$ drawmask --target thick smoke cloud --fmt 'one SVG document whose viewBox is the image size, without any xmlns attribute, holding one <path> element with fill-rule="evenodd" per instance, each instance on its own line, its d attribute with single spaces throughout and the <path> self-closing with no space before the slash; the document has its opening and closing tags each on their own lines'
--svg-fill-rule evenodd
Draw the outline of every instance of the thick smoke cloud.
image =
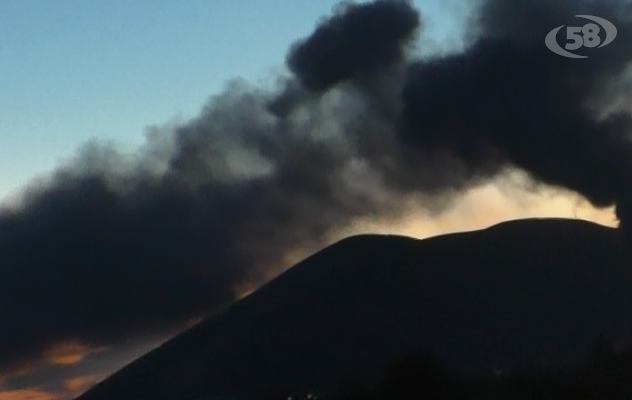
<svg viewBox="0 0 632 400">
<path fill-rule="evenodd" d="M 492 172 L 509 163 L 526 170 L 535 178 L 546 183 L 562 186 L 580 193 L 598 206 L 614 205 L 622 197 L 632 181 L 632 162 L 629 142 L 632 124 L 628 110 L 606 108 L 621 95 L 627 95 L 629 90 L 622 76 L 629 71 L 632 52 L 628 48 L 632 35 L 630 20 L 632 6 L 607 2 L 547 1 L 519 1 L 509 7 L 508 2 L 487 2 L 483 8 L 478 26 L 482 36 L 466 53 L 413 66 L 403 94 L 405 104 L 403 133 L 409 143 L 428 149 L 448 149 L 466 162 L 470 171 Z M 576 14 L 590 14 L 607 18 L 619 28 L 616 43 L 589 53 L 591 58 L 581 60 L 559 57 L 543 46 L 542 39 L 549 30 L 566 22 L 575 22 L 570 16 Z M 589 21 L 579 20 L 577 26 Z"/>
<path fill-rule="evenodd" d="M 478 1 L 479 9 L 471 19 L 467 50 L 463 53 L 421 61 L 406 60 L 402 66 L 406 73 L 401 89 L 401 113 L 393 128 L 402 145 L 414 149 L 413 157 L 424 167 L 429 155 L 455 159 L 461 166 L 456 174 L 441 174 L 440 185 L 458 188 L 475 180 L 490 178 L 508 168 L 517 167 L 526 171 L 538 181 L 576 191 L 597 206 L 617 205 L 618 218 L 625 220 L 632 177 L 632 121 L 629 108 L 631 51 L 628 46 L 632 39 L 632 3 L 619 1 L 531 0 L 505 1 Z M 316 85 L 312 82 L 330 82 L 330 87 L 345 79 L 363 90 L 366 80 L 356 78 L 380 68 L 383 64 L 366 62 L 365 47 L 358 45 L 353 52 L 339 45 L 345 32 L 340 26 L 355 27 L 357 21 L 349 16 L 344 22 L 333 18 L 328 26 L 321 27 L 303 46 L 291 54 L 289 65 L 305 86 L 324 90 L 324 84 Z M 616 41 L 604 48 L 582 50 L 590 58 L 581 60 L 561 57 L 551 52 L 544 46 L 543 39 L 550 30 L 563 24 L 580 26 L 590 21 L 572 19 L 572 15 L 595 15 L 608 19 L 619 29 Z M 342 66 L 334 72 L 307 62 L 315 59 Z M 375 28 L 367 17 L 366 31 L 365 36 L 370 38 Z M 374 9 L 388 6 L 391 2 L 376 2 Z M 390 63 L 382 72 L 393 71 Z M 385 48 L 378 40 L 377 50 Z M 404 160 L 410 167 L 414 161 Z M 418 189 L 428 189 L 422 183 Z M 408 3 L 399 2 L 403 9 Z"/>
<path fill-rule="evenodd" d="M 412 33 L 420 26 L 420 15 L 412 9 L 410 3 L 401 1 L 379 1 L 367 6 L 357 6 L 351 5 L 343 9 L 344 13 L 337 14 L 318 27 L 308 39 L 297 43 L 291 48 L 287 61 L 289 69 L 300 76 L 301 82 L 309 91 L 323 91 L 345 80 L 373 74 L 379 74 L 393 65 L 405 59 L 405 46 L 401 46 L 410 41 Z"/>
<path fill-rule="evenodd" d="M 480 1 L 478 14 L 472 16 L 468 49 L 463 53 L 421 61 L 411 60 L 408 50 L 421 30 L 420 16 L 408 1 L 378 1 L 345 7 L 290 49 L 287 62 L 292 75 L 281 78 L 278 91 L 267 91 L 236 82 L 210 101 L 196 119 L 169 129 L 158 129 L 136 155 L 123 155 L 103 145 L 88 146 L 74 162 L 59 168 L 48 182 L 35 184 L 26 192 L 21 207 L 0 213 L 0 323 L 0 370 L 37 356 L 49 345 L 64 338 L 102 345 L 176 324 L 232 301 L 236 284 L 260 278 L 261 269 L 280 264 L 286 252 L 298 246 L 321 244 L 330 230 L 342 227 L 358 217 L 397 215 L 406 196 L 419 196 L 430 209 L 440 211 L 453 195 L 513 167 L 527 170 L 536 180 L 577 191 L 598 206 L 617 204 L 622 218 L 630 172 L 627 136 L 631 122 L 627 109 L 604 113 L 629 98 L 625 72 L 632 55 L 628 48 L 632 35 L 632 12 L 626 3 L 602 1 L 506 0 Z M 578 14 L 591 14 L 610 19 L 620 31 L 617 40 L 604 48 L 587 51 L 589 60 L 563 59 L 544 47 L 545 34 Z"/>
<path fill-rule="evenodd" d="M 341 93 L 323 96 L 302 95 L 293 99 L 293 111 L 280 118 L 268 110 L 280 92 L 262 90 L 237 81 L 228 84 L 225 92 L 211 100 L 196 119 L 174 127 L 154 130 L 145 147 L 134 155 L 119 154 L 111 146 L 92 143 L 81 150 L 78 159 L 59 168 L 48 181 L 34 183 L 25 194 L 20 208 L 4 210 L 0 216 L 0 321 L 0 371 L 24 361 L 36 359 L 49 345 L 61 340 L 72 339 L 99 346 L 115 343 L 128 337 L 166 328 L 213 310 L 235 299 L 235 287 L 246 281 L 257 281 L 265 267 L 278 267 L 286 253 L 302 245 L 321 245 L 332 228 L 345 226 L 355 217 L 397 210 L 378 195 L 379 187 L 372 188 L 369 174 L 353 158 L 352 143 L 346 143 L 346 130 L 359 129 L 352 96 Z M 416 29 L 416 13 L 407 9 L 386 18 L 407 18 L 409 35 Z M 283 88 L 298 86 L 292 77 L 281 78 Z M 376 24 L 380 20 L 369 8 L 362 12 Z M 405 31 L 390 41 L 406 41 Z M 394 23 L 379 28 L 387 35 Z M 398 43 L 389 43 L 391 51 L 398 51 Z"/>
</svg>

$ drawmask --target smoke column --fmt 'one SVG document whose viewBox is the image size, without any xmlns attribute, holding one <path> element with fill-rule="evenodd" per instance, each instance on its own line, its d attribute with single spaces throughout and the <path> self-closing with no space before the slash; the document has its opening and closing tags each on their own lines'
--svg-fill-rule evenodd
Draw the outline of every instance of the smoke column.
<svg viewBox="0 0 632 400">
<path fill-rule="evenodd" d="M 101 345 L 168 327 L 232 301 L 236 284 L 257 278 L 263 268 L 279 264 L 288 251 L 299 246 L 321 244 L 329 232 L 364 216 L 399 216 L 404 199 L 416 196 L 431 210 L 440 212 L 454 195 L 514 168 L 525 170 L 537 181 L 576 191 L 597 206 L 617 205 L 618 216 L 626 226 L 630 158 L 627 66 L 632 57 L 632 11 L 627 3 L 610 1 L 499 0 L 479 1 L 477 14 L 471 16 L 467 49 L 462 53 L 422 61 L 411 59 L 409 50 L 422 31 L 420 16 L 408 1 L 379 1 L 345 6 L 291 48 L 286 61 L 291 74 L 280 78 L 278 91 L 267 91 L 236 82 L 210 101 L 197 118 L 170 128 L 155 129 L 142 149 L 132 155 L 121 154 L 106 145 L 89 144 L 72 163 L 58 168 L 47 181 L 34 183 L 25 193 L 21 206 L 0 213 L 0 304 L 11 304 L 0 312 L 0 371 L 37 357 L 48 346 L 65 338 Z M 564 59 L 544 47 L 545 34 L 578 14 L 596 15 L 610 20 L 618 27 L 618 39 L 604 48 L 590 50 L 586 60 Z"/>
</svg>

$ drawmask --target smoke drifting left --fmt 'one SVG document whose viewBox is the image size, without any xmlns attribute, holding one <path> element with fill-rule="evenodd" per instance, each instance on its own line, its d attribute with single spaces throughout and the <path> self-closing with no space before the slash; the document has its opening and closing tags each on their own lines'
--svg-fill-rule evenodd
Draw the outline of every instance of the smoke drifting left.
<svg viewBox="0 0 632 400">
<path fill-rule="evenodd" d="M 232 301 L 236 284 L 257 278 L 262 268 L 281 263 L 285 254 L 298 246 L 320 244 L 331 230 L 344 227 L 358 217 L 400 215 L 405 197 L 418 194 L 429 208 L 440 211 L 453 196 L 508 169 L 521 168 L 539 181 L 576 191 L 598 206 L 617 205 L 620 217 L 631 172 L 627 138 L 631 120 L 628 111 L 620 109 L 604 118 L 604 111 L 628 95 L 625 74 L 631 58 L 632 14 L 628 3 L 609 1 L 479 0 L 479 9 L 471 20 L 472 41 L 464 53 L 420 61 L 409 58 L 408 49 L 422 32 L 420 15 L 407 0 L 378 0 L 344 7 L 289 50 L 287 64 L 292 74 L 273 92 L 236 83 L 210 101 L 197 118 L 149 137 L 145 147 L 132 156 L 120 155 L 106 146 L 88 145 L 75 162 L 57 169 L 48 182 L 32 185 L 20 207 L 0 213 L 0 304 L 11 305 L 0 312 L 0 370 L 37 357 L 51 344 L 68 338 L 99 346 L 171 326 Z M 547 32 L 577 14 L 595 14 L 611 20 L 620 31 L 617 40 L 585 60 L 567 60 L 547 51 L 543 41 Z"/>
<path fill-rule="evenodd" d="M 55 171 L 48 182 L 31 185 L 18 209 L 6 209 L 0 216 L 0 303 L 7 305 L 0 314 L 0 370 L 37 357 L 52 343 L 70 338 L 94 345 L 110 344 L 134 335 L 169 327 L 233 301 L 235 286 L 246 280 L 256 279 L 261 268 L 281 263 L 285 253 L 299 245 L 318 244 L 332 228 L 343 226 L 358 216 L 395 211 L 397 205 L 381 202 L 368 188 L 373 178 L 354 158 L 354 142 L 344 143 L 348 130 L 358 130 L 370 122 L 360 122 L 361 109 L 354 110 L 350 96 L 303 96 L 292 113 L 280 118 L 267 110 L 279 93 L 268 92 L 236 82 L 223 93 L 211 99 L 197 118 L 174 128 L 160 130 L 132 157 L 94 143 L 83 148 L 76 161 Z M 404 54 L 399 49 L 417 29 L 418 14 L 407 5 L 383 3 L 380 9 L 398 9 L 385 18 L 405 19 L 407 32 L 391 35 L 389 31 L 398 21 L 381 26 L 382 18 L 364 6 L 362 13 L 390 39 L 383 44 L 400 59 Z M 355 190 L 347 190 L 348 182 L 368 182 Z"/>
</svg>

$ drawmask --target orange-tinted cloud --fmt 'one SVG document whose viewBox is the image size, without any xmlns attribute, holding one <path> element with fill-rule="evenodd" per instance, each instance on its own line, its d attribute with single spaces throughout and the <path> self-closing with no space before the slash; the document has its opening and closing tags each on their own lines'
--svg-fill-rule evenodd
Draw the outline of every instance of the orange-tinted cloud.
<svg viewBox="0 0 632 400">
<path fill-rule="evenodd" d="M 51 347 L 35 362 L 31 364 L 34 368 L 23 368 L 12 371 L 2 376 L 4 383 L 0 380 L 0 400 L 72 400 L 112 373 L 141 355 L 146 353 L 171 336 L 164 333 L 158 336 L 135 340 L 112 348 L 99 348 L 91 347 L 76 341 L 67 341 Z"/>
<path fill-rule="evenodd" d="M 69 379 L 64 382 L 64 386 L 71 396 L 72 395 L 74 397 L 79 395 L 88 389 L 95 384 L 101 381 L 106 375 L 104 374 L 99 374 L 95 375 L 82 376 Z"/>
<path fill-rule="evenodd" d="M 30 389 L 8 391 L 0 391 L 0 400 L 61 400 L 63 397 L 58 394 L 53 393 L 34 388 Z"/>
<path fill-rule="evenodd" d="M 74 365 L 82 361 L 86 356 L 108 350 L 105 348 L 92 348 L 90 347 L 75 341 L 67 341 L 65 342 L 57 343 L 44 352 L 43 356 L 47 363 L 58 366 L 67 366 Z"/>
</svg>

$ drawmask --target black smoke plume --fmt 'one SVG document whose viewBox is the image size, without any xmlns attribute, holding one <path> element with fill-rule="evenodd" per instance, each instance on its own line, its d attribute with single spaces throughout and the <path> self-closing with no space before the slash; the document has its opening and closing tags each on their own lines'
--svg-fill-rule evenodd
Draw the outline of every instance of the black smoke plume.
<svg viewBox="0 0 632 400">
<path fill-rule="evenodd" d="M 197 118 L 172 128 L 157 129 L 138 153 L 126 156 L 98 143 L 83 150 L 77 160 L 56 170 L 49 181 L 32 184 L 18 208 L 7 209 L 0 214 L 0 353 L 0 370 L 37 357 L 52 343 L 70 338 L 100 346 L 171 326 L 232 301 L 236 284 L 261 278 L 261 270 L 281 264 L 285 254 L 298 246 L 321 244 L 331 230 L 343 227 L 358 217 L 399 215 L 403 199 L 417 195 L 432 211 L 447 206 L 452 195 L 515 167 L 526 171 L 538 181 L 576 191 L 598 206 L 615 205 L 625 225 L 631 159 L 628 138 L 630 124 L 627 67 L 631 59 L 632 11 L 627 3 L 610 1 L 500 0 L 479 1 L 477 12 L 471 16 L 467 49 L 462 53 L 422 61 L 411 59 L 409 51 L 421 29 L 420 16 L 409 1 L 378 1 L 348 5 L 317 27 L 313 35 L 291 47 L 287 62 L 291 75 L 283 78 L 278 91 L 268 91 L 236 82 L 210 101 Z M 566 59 L 550 52 L 543 43 L 547 32 L 562 24 L 571 24 L 576 14 L 600 15 L 618 26 L 618 39 L 604 48 L 586 50 L 589 59 Z"/>
</svg>

